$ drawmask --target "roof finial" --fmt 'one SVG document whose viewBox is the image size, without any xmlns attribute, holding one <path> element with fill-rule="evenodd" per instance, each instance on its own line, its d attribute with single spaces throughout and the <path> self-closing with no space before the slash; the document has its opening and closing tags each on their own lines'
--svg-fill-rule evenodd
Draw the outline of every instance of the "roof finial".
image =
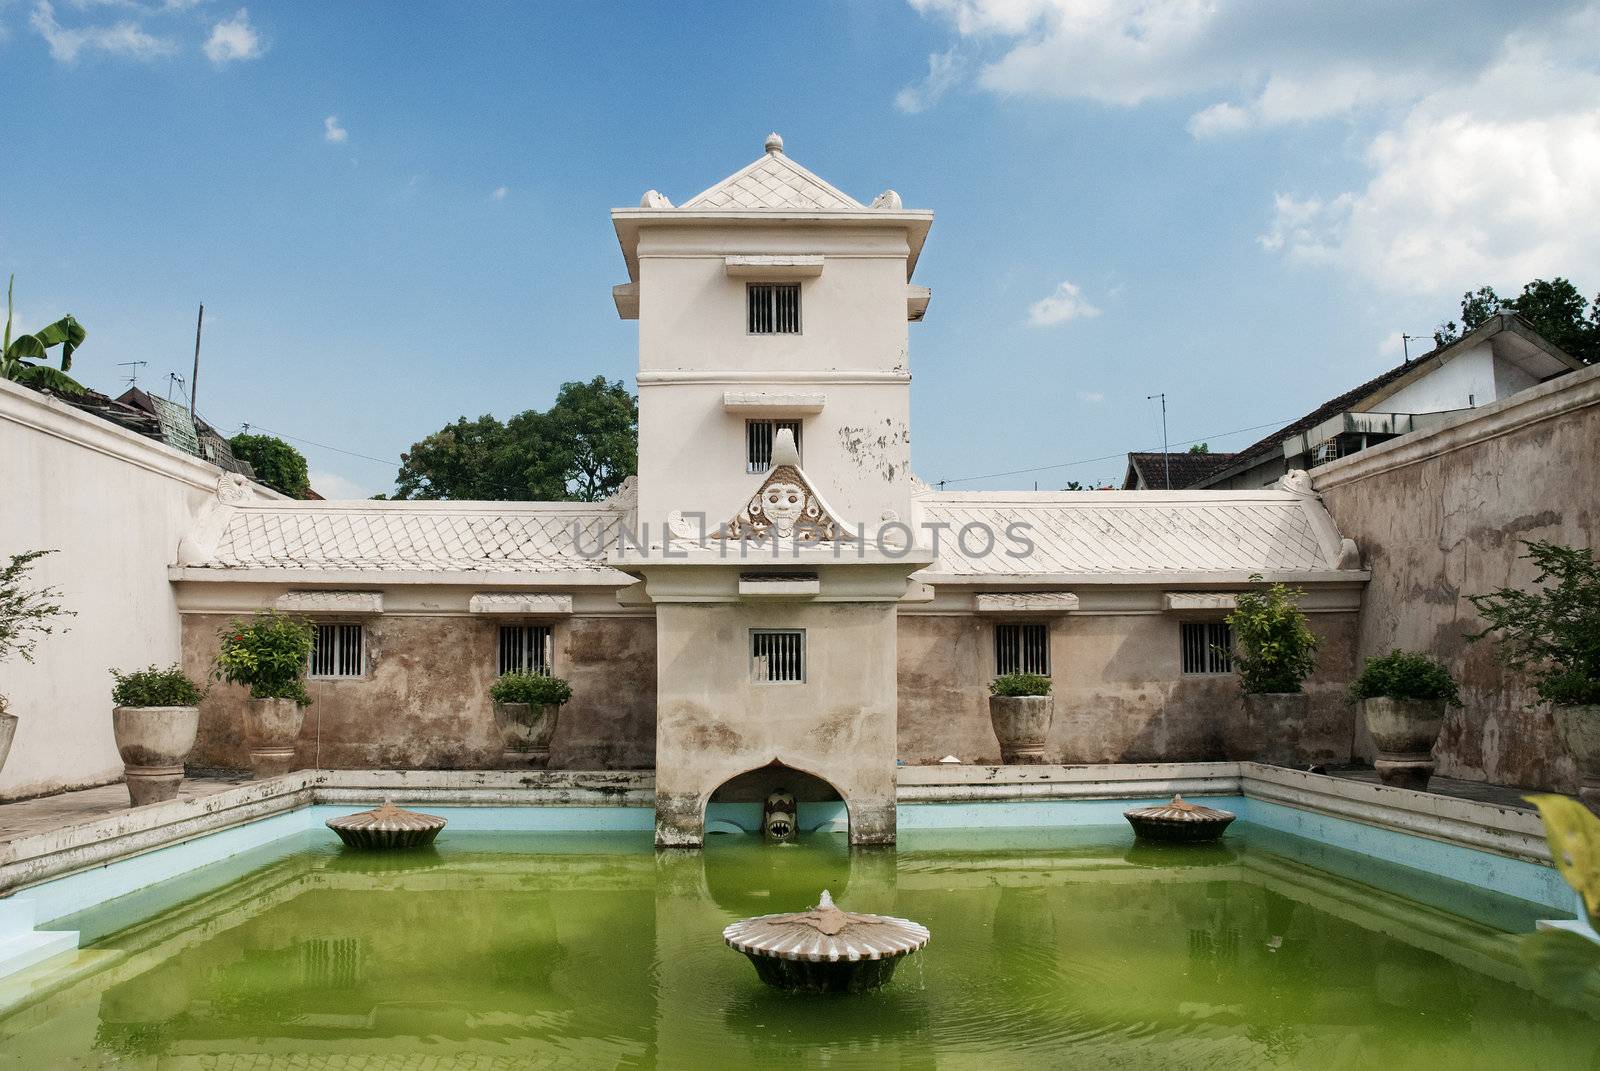
<svg viewBox="0 0 1600 1071">
<path fill-rule="evenodd" d="M 781 154 L 783 150 L 784 144 L 783 138 L 776 132 L 771 132 L 767 137 L 764 143 L 764 148 L 767 153 L 772 154 Z"/>
</svg>

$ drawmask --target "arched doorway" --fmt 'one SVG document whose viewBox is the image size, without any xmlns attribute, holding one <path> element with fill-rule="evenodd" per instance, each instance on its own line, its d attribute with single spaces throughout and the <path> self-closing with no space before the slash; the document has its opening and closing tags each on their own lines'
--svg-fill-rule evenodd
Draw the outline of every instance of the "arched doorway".
<svg viewBox="0 0 1600 1071">
<path fill-rule="evenodd" d="M 827 832 L 849 832 L 848 806 L 841 793 L 825 779 L 774 760 L 769 764 L 746 771 L 724 781 L 709 797 L 705 814 L 705 830 L 708 835 L 719 833 L 740 833 L 760 835 L 763 804 L 774 792 L 786 792 L 794 796 L 797 806 L 797 828 L 800 833 Z"/>
</svg>

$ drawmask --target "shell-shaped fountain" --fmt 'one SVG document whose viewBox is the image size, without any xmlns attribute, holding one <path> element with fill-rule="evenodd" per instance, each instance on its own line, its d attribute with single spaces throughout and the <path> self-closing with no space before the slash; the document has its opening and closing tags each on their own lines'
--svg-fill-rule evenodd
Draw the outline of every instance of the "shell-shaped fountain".
<svg viewBox="0 0 1600 1071">
<path fill-rule="evenodd" d="M 1236 815 L 1231 812 L 1185 801 L 1179 794 L 1167 803 L 1133 809 L 1123 812 L 1138 838 L 1159 841 L 1193 843 L 1214 841 L 1221 837 L 1227 826 L 1235 820 Z"/>
<path fill-rule="evenodd" d="M 388 799 L 379 808 L 326 820 L 325 824 L 337 834 L 347 847 L 372 850 L 415 848 L 431 844 L 447 823 L 445 818 L 398 808 Z"/>
<path fill-rule="evenodd" d="M 724 928 L 724 943 L 749 957 L 762 981 L 779 989 L 811 993 L 862 992 L 880 988 L 889 982 L 900 960 L 924 947 L 931 937 L 928 928 L 904 918 L 848 912 L 837 907 L 826 889 L 815 907 L 803 913 L 767 915 L 741 920 Z"/>
</svg>

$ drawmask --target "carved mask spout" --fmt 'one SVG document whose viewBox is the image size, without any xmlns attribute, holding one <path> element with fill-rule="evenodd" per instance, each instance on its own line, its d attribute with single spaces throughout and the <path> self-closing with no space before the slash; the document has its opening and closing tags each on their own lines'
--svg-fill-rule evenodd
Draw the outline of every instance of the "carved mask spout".
<svg viewBox="0 0 1600 1071">
<path fill-rule="evenodd" d="M 794 796 L 787 791 L 779 790 L 769 795 L 764 803 L 762 828 L 764 837 L 771 842 L 785 842 L 795 839 L 797 820 L 796 802 Z"/>
</svg>

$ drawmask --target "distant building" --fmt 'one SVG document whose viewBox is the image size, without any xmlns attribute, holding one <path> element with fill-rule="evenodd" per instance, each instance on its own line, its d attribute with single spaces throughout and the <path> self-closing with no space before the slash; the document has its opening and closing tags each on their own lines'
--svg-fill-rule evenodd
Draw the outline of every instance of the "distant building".
<svg viewBox="0 0 1600 1071">
<path fill-rule="evenodd" d="M 1168 454 L 1172 489 L 1256 489 L 1271 486 L 1289 470 L 1308 470 L 1409 433 L 1435 428 L 1462 412 L 1488 405 L 1584 366 L 1542 336 L 1517 315 L 1502 312 L 1462 338 L 1402 364 L 1338 396 L 1237 453 L 1204 455 Z M 1124 489 L 1166 489 L 1161 453 L 1130 454 Z"/>
</svg>

